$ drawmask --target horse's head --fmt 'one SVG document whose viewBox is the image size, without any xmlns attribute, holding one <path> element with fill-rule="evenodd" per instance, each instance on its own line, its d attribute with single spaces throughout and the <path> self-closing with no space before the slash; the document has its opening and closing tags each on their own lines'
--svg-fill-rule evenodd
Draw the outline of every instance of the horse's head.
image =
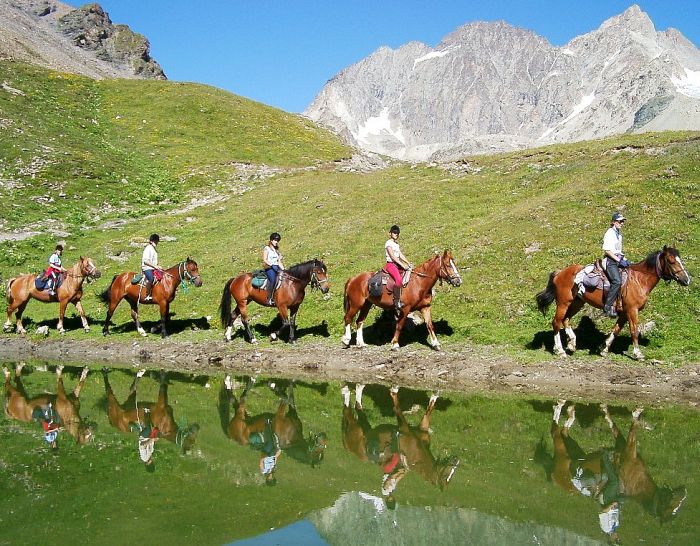
<svg viewBox="0 0 700 546">
<path fill-rule="evenodd" d="M 317 288 L 325 295 L 329 290 L 329 285 L 326 265 L 321 260 L 314 259 L 312 268 L 310 281 L 313 289 Z"/>
<path fill-rule="evenodd" d="M 176 443 L 182 447 L 183 454 L 188 453 L 193 447 L 196 442 L 197 437 L 200 427 L 197 423 L 194 423 L 182 429 L 178 428 L 176 439 Z"/>
<path fill-rule="evenodd" d="M 328 440 L 326 433 L 322 432 L 315 435 L 310 434 L 307 442 L 308 446 L 309 457 L 312 468 L 320 465 L 323 459 Z"/>
<path fill-rule="evenodd" d="M 664 246 L 659 256 L 659 261 L 660 277 L 665 280 L 674 280 L 684 286 L 690 285 L 690 276 L 681 260 L 679 253 L 676 248 Z"/>
<path fill-rule="evenodd" d="M 77 438 L 77 442 L 81 445 L 87 444 L 94 439 L 94 436 L 97 426 L 95 422 L 82 421 L 78 428 Z"/>
<path fill-rule="evenodd" d="M 687 489 L 683 485 L 672 489 L 668 487 L 661 487 L 657 489 L 653 499 L 654 505 L 654 514 L 659 517 L 661 523 L 664 523 L 674 518 L 678 513 L 687 496 Z"/>
<path fill-rule="evenodd" d="M 439 275 L 440 279 L 448 282 L 453 286 L 458 287 L 462 284 L 462 280 L 454 261 L 451 251 L 445 250 L 440 260 L 441 261 Z"/>
<path fill-rule="evenodd" d="M 88 257 L 80 256 L 78 264 L 79 262 L 80 275 L 84 277 L 89 280 L 101 278 L 101 273 L 96 267 L 92 259 Z"/>
<path fill-rule="evenodd" d="M 183 280 L 186 280 L 194 284 L 194 286 L 199 287 L 202 285 L 202 280 L 198 268 L 197 262 L 193 260 L 188 256 L 183 265 L 183 272 L 182 274 Z"/>
<path fill-rule="evenodd" d="M 456 457 L 449 457 L 437 462 L 437 483 L 441 490 L 444 490 L 449 484 L 461 461 Z"/>
</svg>

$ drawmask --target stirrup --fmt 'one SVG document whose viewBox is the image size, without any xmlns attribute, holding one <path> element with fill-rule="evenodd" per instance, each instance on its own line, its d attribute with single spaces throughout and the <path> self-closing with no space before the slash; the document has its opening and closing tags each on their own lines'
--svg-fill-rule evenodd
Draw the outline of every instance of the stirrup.
<svg viewBox="0 0 700 546">
<path fill-rule="evenodd" d="M 151 295 L 147 295 L 145 296 L 143 301 L 145 302 L 146 301 L 152 301 L 153 299 Z"/>
</svg>

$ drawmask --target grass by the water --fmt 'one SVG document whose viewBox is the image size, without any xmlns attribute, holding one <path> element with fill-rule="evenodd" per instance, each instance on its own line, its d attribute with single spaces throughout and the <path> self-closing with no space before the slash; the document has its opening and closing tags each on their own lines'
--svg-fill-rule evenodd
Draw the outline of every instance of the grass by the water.
<svg viewBox="0 0 700 546">
<path fill-rule="evenodd" d="M 204 286 L 179 295 L 171 307 L 177 321 L 176 339 L 203 342 L 224 335 L 216 317 L 224 283 L 235 274 L 260 267 L 262 247 L 271 231 L 280 231 L 286 266 L 319 257 L 328 265 L 332 285 L 330 300 L 310 292 L 300 311 L 299 327 L 336 345 L 342 332 L 342 285 L 352 274 L 380 267 L 389 225 L 401 225 L 401 249 L 416 265 L 448 247 L 453 251 L 465 282 L 460 289 L 438 286 L 433 311 L 438 337 L 446 347 L 467 343 L 492 345 L 526 362 L 552 358 L 551 313 L 545 318 L 535 310 L 534 295 L 545 287 L 549 272 L 572 263 L 589 263 L 599 256 L 602 236 L 615 209 L 629 218 L 624 230 L 626 255 L 636 262 L 667 244 L 677 246 L 692 276 L 697 271 L 700 246 L 700 132 L 633 135 L 473 158 L 447 168 L 435 164 L 399 165 L 368 173 L 335 171 L 331 162 L 352 153 L 330 135 L 305 120 L 205 86 L 167 82 L 93 81 L 3 62 L 7 83 L 26 95 L 0 95 L 0 113 L 6 128 L 0 135 L 1 209 L 5 229 L 41 225 L 56 219 L 66 231 L 64 261 L 70 265 L 78 255 L 90 255 L 103 272 L 103 278 L 85 291 L 84 305 L 94 328 L 91 337 L 98 337 L 106 309 L 95 297 L 119 271 L 139 269 L 142 246 L 151 232 L 160 233 L 159 261 L 168 267 L 191 255 L 199 264 Z M 640 319 L 651 326 L 641 342 L 646 356 L 673 365 L 699 361 L 700 293 L 694 281 L 689 288 L 659 283 Z M 4 242 L 0 248 L 0 268 L 3 278 L 43 268 L 58 236 L 46 235 L 16 242 Z M 583 322 L 579 343 L 582 355 L 595 354 L 613 323 L 592 311 Z M 274 176 L 242 180 L 235 172 L 241 162 L 287 168 Z M 133 340 L 135 333 L 125 304 L 113 317 L 115 339 Z M 25 314 L 31 326 L 47 321 L 53 326 L 57 307 L 30 303 Z M 173 212 L 195 196 L 216 197 L 212 204 L 179 213 Z M 613 347 L 613 358 L 628 359 L 630 340 L 627 330 Z M 273 311 L 252 306 L 254 324 L 267 325 L 274 317 Z M 391 334 L 384 329 L 369 330 L 367 341 L 385 343 Z M 118 217 L 129 221 L 109 229 L 95 226 Z M 146 321 L 157 319 L 156 309 L 141 308 Z M 85 336 L 81 330 L 67 335 Z"/>
</svg>

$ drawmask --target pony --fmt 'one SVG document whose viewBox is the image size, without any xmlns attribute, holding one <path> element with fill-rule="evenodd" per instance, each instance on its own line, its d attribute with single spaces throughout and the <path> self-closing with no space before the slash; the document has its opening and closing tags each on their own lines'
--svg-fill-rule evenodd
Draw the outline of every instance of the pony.
<svg viewBox="0 0 700 546">
<path fill-rule="evenodd" d="M 426 481 L 438 486 L 443 491 L 448 485 L 460 462 L 458 458 L 450 457 L 438 460 L 430 452 L 431 431 L 430 426 L 431 418 L 439 393 L 432 394 L 418 427 L 410 426 L 401 410 L 398 397 L 399 387 L 392 387 L 389 392 L 398 425 L 382 424 L 372 428 L 365 414 L 362 404 L 362 396 L 365 385 L 359 383 L 355 388 L 355 412 L 350 406 L 350 389 L 346 384 L 342 388 L 343 408 L 341 425 L 344 448 L 362 461 L 371 461 L 383 466 L 388 461 L 396 447 L 405 458 L 408 470 L 414 471 Z M 395 439 L 398 434 L 398 443 Z"/>
<path fill-rule="evenodd" d="M 598 499 L 603 495 L 604 503 L 608 501 L 606 497 L 610 495 L 606 486 L 617 478 L 618 483 L 615 489 L 622 498 L 630 498 L 639 503 L 647 513 L 656 518 L 663 524 L 676 516 L 687 496 L 687 489 L 683 486 L 673 488 L 658 486 L 652 478 L 646 464 L 638 452 L 637 445 L 638 420 L 644 408 L 637 408 L 633 411 L 630 429 L 626 439 L 612 419 L 606 404 L 601 404 L 600 408 L 612 434 L 615 446 L 611 449 L 601 449 L 586 453 L 570 435 L 570 431 L 576 420 L 575 406 L 572 404 L 567 407 L 567 417 L 563 427 L 559 425 L 560 416 L 567 400 L 560 399 L 553 408 L 553 416 L 550 431 L 554 447 L 553 457 L 547 453 L 542 441 L 537 448 L 535 458 L 545 466 L 548 477 L 564 490 Z M 615 476 L 609 476 L 611 468 Z"/>
<path fill-rule="evenodd" d="M 110 286 L 99 295 L 100 299 L 108 305 L 107 315 L 103 327 L 103 335 L 110 335 L 109 326 L 112 315 L 122 299 L 126 299 L 131 308 L 131 315 L 139 334 L 145 337 L 147 333 L 141 326 L 138 313 L 139 304 L 155 304 L 159 306 L 161 319 L 160 326 L 152 331 L 159 331 L 164 339 L 167 335 L 166 325 L 169 315 L 170 305 L 176 296 L 177 288 L 184 283 L 190 283 L 197 287 L 202 286 L 202 280 L 198 268 L 198 263 L 188 257 L 185 260 L 165 270 L 162 281 L 154 286 L 152 292 L 152 300 L 144 301 L 146 294 L 141 284 L 133 285 L 131 281 L 137 273 L 131 272 L 125 272 L 114 276 Z"/>
<path fill-rule="evenodd" d="M 324 263 L 317 258 L 297 265 L 283 271 L 280 275 L 278 285 L 274 293 L 274 299 L 282 324 L 279 330 L 270 334 L 271 341 L 277 340 L 285 328 L 289 329 L 289 343 L 294 344 L 296 340 L 295 332 L 296 326 L 296 318 L 299 307 L 304 300 L 306 287 L 311 284 L 312 289 L 318 289 L 325 295 L 329 289 L 327 269 Z M 233 323 L 240 316 L 246 332 L 249 342 L 255 344 L 257 340 L 250 326 L 247 306 L 249 302 L 253 301 L 261 305 L 267 306 L 267 289 L 252 287 L 253 273 L 243 273 L 227 281 L 224 288 L 219 309 L 222 326 L 226 327 L 225 340 L 229 342 L 232 338 Z M 232 300 L 236 301 L 236 306 L 232 310 Z"/>
<path fill-rule="evenodd" d="M 10 278 L 7 283 L 6 291 L 7 309 L 7 319 L 3 327 L 3 331 L 8 332 L 12 327 L 12 314 L 15 313 L 16 323 L 16 333 L 21 334 L 27 334 L 22 324 L 22 315 L 30 299 L 35 299 L 44 303 L 59 302 L 59 317 L 57 329 L 61 334 L 66 333 L 63 324 L 67 303 L 73 303 L 78 311 L 82 322 L 83 328 L 86 333 L 90 331 L 89 324 L 81 303 L 83 282 L 87 279 L 89 281 L 100 278 L 101 274 L 90 257 L 82 257 L 66 272 L 64 281 L 56 291 L 55 295 L 51 296 L 48 291 L 38 290 L 35 285 L 36 275 L 28 274 Z"/>
<path fill-rule="evenodd" d="M 15 387 L 10 382 L 11 374 L 7 367 L 3 367 L 5 378 L 5 389 L 6 393 L 5 410 L 8 417 L 24 422 L 33 421 L 37 408 L 43 412 L 55 410 L 57 414 L 61 425 L 80 445 L 84 445 L 94 438 L 95 425 L 81 418 L 80 413 L 80 401 L 79 397 L 89 371 L 88 367 L 83 368 L 78 383 L 70 394 L 66 393 L 62 375 L 64 367 L 59 365 L 56 369 L 57 387 L 56 394 L 43 394 L 29 398 L 22 382 L 21 377 L 24 364 L 20 363 L 15 368 Z"/>
<path fill-rule="evenodd" d="M 305 464 L 309 464 L 313 468 L 319 466 L 323 460 L 328 438 L 325 432 L 310 434 L 305 438 L 303 434 L 303 426 L 297 412 L 294 394 L 294 382 L 290 382 L 285 397 L 280 399 L 280 403 L 275 413 L 262 413 L 255 416 L 249 416 L 247 409 L 247 399 L 250 391 L 255 383 L 255 378 L 249 378 L 239 400 L 233 394 L 234 386 L 231 377 L 226 375 L 220 396 L 219 409 L 224 431 L 228 437 L 241 445 L 249 445 L 250 434 L 263 432 L 269 420 L 272 430 L 278 436 L 280 448 L 294 459 Z M 235 414 L 230 418 L 230 410 L 233 406 Z"/>
<path fill-rule="evenodd" d="M 639 347 L 638 314 L 646 305 L 650 293 L 660 280 L 670 281 L 674 280 L 683 286 L 688 286 L 691 279 L 675 247 L 664 246 L 662 250 L 650 253 L 643 261 L 629 265 L 627 282 L 620 291 L 622 304 L 615 326 L 605 342 L 601 355 L 606 356 L 615 338 L 628 321 L 634 347 L 633 354 L 640 362 L 644 357 Z M 551 272 L 545 289 L 536 295 L 537 308 L 544 314 L 551 303 L 556 301 L 556 309 L 552 324 L 554 335 L 554 352 L 562 357 L 566 356 L 560 336 L 560 330 L 563 324 L 568 340 L 567 349 L 573 353 L 576 349 L 576 336 L 570 325 L 570 320 L 586 303 L 602 310 L 604 303 L 604 295 L 601 289 L 586 291 L 577 297 L 578 290 L 573 279 L 584 266 L 573 264 L 559 271 Z"/>
<path fill-rule="evenodd" d="M 175 422 L 172 407 L 169 403 L 167 378 L 164 370 L 160 369 L 159 394 L 156 402 L 137 401 L 137 386 L 140 379 L 147 371 L 143 369 L 138 371 L 135 376 L 129 390 L 129 395 L 123 404 L 119 403 L 114 394 L 108 377 L 109 369 L 104 367 L 102 371 L 107 399 L 107 408 L 108 418 L 111 426 L 122 432 L 130 432 L 136 426 L 144 426 L 148 423 L 159 429 L 160 437 L 164 438 L 180 447 L 183 454 L 189 452 L 195 444 L 200 427 L 196 422 L 190 425 Z"/>
<path fill-rule="evenodd" d="M 433 288 L 437 281 L 446 281 L 453 286 L 459 287 L 462 281 L 451 252 L 446 249 L 442 255 L 437 254 L 412 270 L 412 274 L 407 286 L 403 288 L 401 296 L 402 309 L 398 311 L 395 329 L 391 344 L 391 350 L 399 350 L 399 337 L 407 316 L 414 311 L 421 311 L 429 334 L 428 342 L 434 350 L 440 350 L 441 346 L 434 331 L 431 315 L 431 305 L 433 298 Z M 368 284 L 373 272 L 364 272 L 350 278 L 346 283 L 344 290 L 344 320 L 345 330 L 342 340 L 343 347 L 349 347 L 351 340 L 351 324 L 358 311 L 356 341 L 357 347 L 366 347 L 363 337 L 363 326 L 372 304 L 386 310 L 394 308 L 393 296 L 384 289 L 380 297 L 370 296 Z"/>
</svg>

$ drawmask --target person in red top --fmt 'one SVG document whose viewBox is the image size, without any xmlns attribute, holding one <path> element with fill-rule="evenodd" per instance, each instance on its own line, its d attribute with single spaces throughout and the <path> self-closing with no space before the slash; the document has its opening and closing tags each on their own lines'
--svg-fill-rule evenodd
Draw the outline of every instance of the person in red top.
<svg viewBox="0 0 700 546">
<path fill-rule="evenodd" d="M 48 278 L 48 285 L 47 287 L 51 296 L 55 295 L 55 292 L 59 283 L 60 276 L 68 271 L 62 266 L 61 256 L 64 249 L 63 245 L 57 244 L 54 252 L 50 257 L 48 267 L 46 271 L 46 275 Z"/>
</svg>

